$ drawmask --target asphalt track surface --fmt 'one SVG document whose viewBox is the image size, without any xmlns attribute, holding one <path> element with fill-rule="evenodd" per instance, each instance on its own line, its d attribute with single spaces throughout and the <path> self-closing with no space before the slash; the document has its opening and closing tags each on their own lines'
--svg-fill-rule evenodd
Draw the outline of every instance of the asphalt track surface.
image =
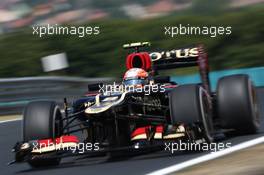
<svg viewBox="0 0 264 175">
<path fill-rule="evenodd" d="M 133 174 L 144 174 L 152 172 L 173 165 L 207 154 L 209 152 L 197 153 L 185 153 L 173 154 L 173 155 L 169 152 L 161 152 L 153 153 L 146 155 L 142 155 L 134 157 L 126 158 L 116 161 L 108 161 L 104 158 L 97 158 L 80 160 L 76 161 L 71 158 L 67 158 L 62 161 L 61 165 L 52 168 L 34 169 L 25 163 L 7 166 L 7 163 L 13 159 L 13 153 L 11 153 L 11 149 L 17 141 L 21 140 L 21 121 L 14 121 L 10 122 L 0 123 L 0 175 L 9 174 L 21 174 L 44 175 L 48 175 L 83 174 L 104 174 L 111 175 L 124 174 L 128 175 Z M 242 136 L 236 137 L 226 140 L 226 142 L 231 142 L 232 146 L 264 135 L 264 88 L 258 90 L 261 114 L 261 129 L 259 134 L 253 135 Z"/>
</svg>

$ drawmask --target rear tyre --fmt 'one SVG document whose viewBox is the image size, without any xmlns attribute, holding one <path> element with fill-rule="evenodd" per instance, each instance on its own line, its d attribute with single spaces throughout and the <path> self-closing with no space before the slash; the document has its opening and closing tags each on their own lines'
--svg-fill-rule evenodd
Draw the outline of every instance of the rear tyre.
<svg viewBox="0 0 264 175">
<path fill-rule="evenodd" d="M 209 95 L 201 86 L 191 84 L 193 85 L 185 85 L 179 86 L 172 90 L 173 91 L 169 93 L 170 104 L 168 105 L 170 106 L 171 122 L 173 125 L 182 124 L 192 125 L 195 124 L 202 126 L 204 134 L 204 138 L 205 138 L 207 142 L 212 142 L 213 138 L 212 140 L 211 134 L 213 129 L 212 127 L 211 114 L 211 99 Z"/>
<path fill-rule="evenodd" d="M 259 116 L 257 104 L 256 92 L 255 88 L 247 75 L 233 75 L 231 76 L 227 76 L 220 79 L 217 86 L 217 102 L 218 116 L 220 117 L 221 125 L 224 128 L 231 129 L 235 129 L 238 134 L 253 134 L 257 132 L 259 127 Z"/>
<path fill-rule="evenodd" d="M 26 107 L 24 111 L 23 122 L 23 138 L 24 142 L 27 142 L 31 140 L 35 140 L 51 138 L 55 138 L 61 135 L 62 135 L 63 122 L 62 121 L 62 115 L 59 108 L 54 101 L 34 101 L 34 102 L 30 102 Z M 31 166 L 36 167 L 56 165 L 58 165 L 60 161 L 60 159 L 56 158 L 48 158 L 48 155 L 44 155 L 42 154 L 40 158 L 40 156 L 32 155 L 29 161 L 28 162 Z"/>
</svg>

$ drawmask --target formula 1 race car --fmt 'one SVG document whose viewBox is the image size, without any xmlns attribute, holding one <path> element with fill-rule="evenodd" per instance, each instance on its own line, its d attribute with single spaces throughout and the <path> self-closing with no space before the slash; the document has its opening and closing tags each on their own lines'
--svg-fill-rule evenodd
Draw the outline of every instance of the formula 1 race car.
<svg viewBox="0 0 264 175">
<path fill-rule="evenodd" d="M 144 153 L 164 149 L 164 142 L 175 141 L 202 143 L 212 143 L 219 133 L 223 135 L 230 132 L 237 134 L 253 134 L 257 132 L 259 127 L 259 121 L 255 87 L 247 75 L 234 75 L 223 77 L 218 81 L 216 92 L 211 91 L 208 73 L 209 69 L 207 55 L 202 46 L 174 49 L 169 51 L 141 52 L 142 48 L 151 45 L 147 42 L 123 45 L 125 49 L 136 49 L 127 56 L 126 63 L 127 71 L 122 81 L 113 85 L 98 84 L 88 85 L 88 93 L 83 97 L 75 101 L 70 107 L 68 103 L 64 98 L 64 111 L 53 101 L 34 101 L 29 103 L 24 110 L 23 123 L 23 140 L 14 146 L 15 162 L 27 162 L 34 167 L 59 164 L 61 158 L 69 156 L 103 156 L 107 155 L 114 156 L 118 155 Z M 169 76 L 158 76 L 161 70 L 180 68 L 190 66 L 198 66 L 201 79 L 201 84 L 190 84 L 182 85 L 172 81 Z"/>
</svg>

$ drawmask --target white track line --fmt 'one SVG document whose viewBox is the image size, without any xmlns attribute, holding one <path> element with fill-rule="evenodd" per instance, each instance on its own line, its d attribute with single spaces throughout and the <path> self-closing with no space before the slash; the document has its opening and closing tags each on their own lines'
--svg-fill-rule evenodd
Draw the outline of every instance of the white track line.
<svg viewBox="0 0 264 175">
<path fill-rule="evenodd" d="M 181 163 L 164 168 L 159 170 L 148 173 L 148 175 L 163 175 L 175 172 L 194 165 L 207 161 L 232 153 L 249 147 L 259 144 L 264 142 L 264 136 L 261 136 L 261 137 L 248 141 L 244 142 L 217 152 L 207 154 L 203 156 L 186 161 Z"/>
<path fill-rule="evenodd" d="M 12 119 L 8 120 L 0 121 L 0 124 L 10 122 L 22 120 L 21 118 L 16 118 L 18 119 Z"/>
</svg>

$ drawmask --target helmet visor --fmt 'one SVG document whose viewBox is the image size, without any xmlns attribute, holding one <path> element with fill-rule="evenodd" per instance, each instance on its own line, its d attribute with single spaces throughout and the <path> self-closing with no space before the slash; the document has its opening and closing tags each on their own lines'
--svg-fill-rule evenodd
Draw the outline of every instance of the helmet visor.
<svg viewBox="0 0 264 175">
<path fill-rule="evenodd" d="M 124 79 L 123 84 L 128 86 L 133 85 L 144 85 L 148 82 L 146 80 L 142 79 L 132 79 L 128 80 L 125 80 Z"/>
</svg>

